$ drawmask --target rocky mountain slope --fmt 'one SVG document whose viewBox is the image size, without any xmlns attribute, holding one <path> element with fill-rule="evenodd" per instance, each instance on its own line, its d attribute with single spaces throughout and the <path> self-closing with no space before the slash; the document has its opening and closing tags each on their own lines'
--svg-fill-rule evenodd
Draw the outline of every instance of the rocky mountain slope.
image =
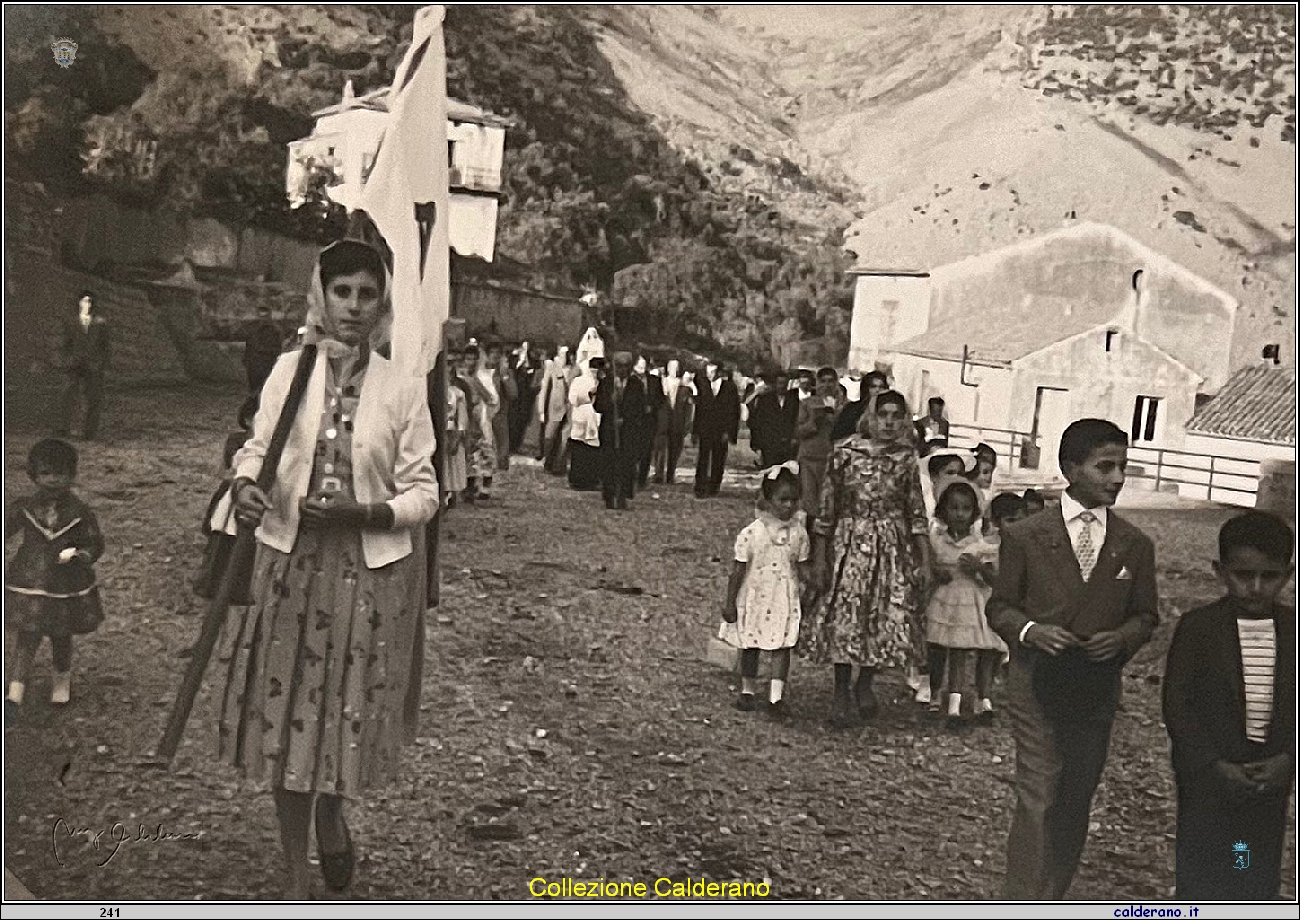
<svg viewBox="0 0 1300 920">
<path fill-rule="evenodd" d="M 929 268 L 1056 228 L 1071 216 L 1114 224 L 1240 299 L 1238 364 L 1254 358 L 1258 341 L 1280 341 L 1292 361 L 1295 287 L 1295 13 L 1290 7 L 662 6 L 452 7 L 448 20 L 451 91 L 520 119 L 507 158 L 509 192 L 502 219 L 501 250 L 574 284 L 585 280 L 672 312 L 670 325 L 757 354 L 798 338 L 844 333 L 843 292 L 827 282 L 839 265 L 823 251 L 840 239 L 860 264 Z M 158 75 L 131 109 L 100 118 L 184 126 L 188 144 L 218 161 L 196 172 L 190 193 L 224 195 L 237 209 L 272 192 L 284 145 L 349 77 L 362 89 L 383 84 L 402 48 L 409 7 L 211 6 L 94 7 L 94 23 Z"/>
<path fill-rule="evenodd" d="M 653 114 L 669 138 L 683 149 L 715 152 L 737 137 L 769 156 L 787 156 L 833 188 L 848 180 L 857 214 L 845 243 L 862 264 L 927 269 L 1055 228 L 1071 216 L 1112 224 L 1206 277 L 1241 301 L 1235 363 L 1256 360 L 1259 342 L 1279 341 L 1294 361 L 1295 237 L 1295 11 L 1279 7 L 1043 7 L 938 7 L 731 7 L 700 9 L 644 7 L 608 19 L 601 43 L 638 105 Z"/>
</svg>

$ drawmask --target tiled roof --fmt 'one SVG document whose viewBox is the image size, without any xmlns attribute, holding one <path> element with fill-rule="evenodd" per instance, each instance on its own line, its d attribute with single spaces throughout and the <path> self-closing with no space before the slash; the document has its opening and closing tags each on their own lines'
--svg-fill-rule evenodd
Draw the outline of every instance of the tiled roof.
<svg viewBox="0 0 1300 920">
<path fill-rule="evenodd" d="M 1192 434 L 1252 440 L 1294 446 L 1296 442 L 1296 376 L 1293 368 L 1254 365 L 1243 368 L 1234 373 L 1215 398 L 1201 408 L 1188 424 L 1187 431 Z"/>
<path fill-rule="evenodd" d="M 885 350 L 930 357 L 961 359 L 965 345 L 973 361 L 1009 362 L 1034 353 L 1069 337 L 1095 328 L 1115 318 L 1116 308 L 1113 304 L 1040 296 L 1022 302 L 997 305 L 982 305 L 978 313 L 955 316 L 918 335 L 890 347 Z"/>
</svg>

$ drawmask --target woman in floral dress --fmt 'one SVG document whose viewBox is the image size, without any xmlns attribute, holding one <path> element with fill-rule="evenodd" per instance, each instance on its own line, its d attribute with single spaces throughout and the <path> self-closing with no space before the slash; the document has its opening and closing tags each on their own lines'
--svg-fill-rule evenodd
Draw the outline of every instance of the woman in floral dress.
<svg viewBox="0 0 1300 920">
<path fill-rule="evenodd" d="M 269 495 L 254 484 L 302 354 L 300 350 L 281 356 L 265 385 L 250 438 L 236 457 L 235 502 L 240 523 L 258 526 L 251 604 L 237 625 L 220 722 L 221 755 L 252 779 L 269 781 L 274 793 L 287 872 L 286 899 L 303 900 L 308 892 L 307 837 L 314 797 L 317 847 L 326 884 L 337 891 L 350 884 L 355 858 L 341 803 L 394 779 L 401 745 L 413 739 L 419 708 L 426 592 L 424 526 L 438 510 L 439 490 L 431 459 L 436 446 L 424 377 L 405 376 L 390 359 L 388 344 L 391 316 L 386 269 L 378 251 L 348 239 L 323 250 L 309 297 L 306 341 L 317 346 L 316 357 Z"/>
<path fill-rule="evenodd" d="M 903 396 L 891 390 L 878 396 L 863 416 L 858 435 L 838 444 L 830 459 L 813 530 L 814 584 L 823 595 L 801 628 L 801 648 L 810 661 L 834 664 L 835 688 L 831 723 L 840 728 L 852 721 L 855 709 L 865 719 L 879 711 L 872 684 L 876 670 L 884 666 L 905 667 L 920 665 L 924 652 L 923 604 L 930 577 L 930 546 L 917 457 L 905 431 L 912 424 Z M 860 667 L 857 683 L 851 694 L 852 666 Z"/>
</svg>

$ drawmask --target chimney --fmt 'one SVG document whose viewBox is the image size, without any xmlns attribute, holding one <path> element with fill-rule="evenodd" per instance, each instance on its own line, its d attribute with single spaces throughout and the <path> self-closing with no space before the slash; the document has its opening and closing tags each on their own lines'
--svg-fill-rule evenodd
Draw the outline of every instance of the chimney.
<svg viewBox="0 0 1300 920">
<path fill-rule="evenodd" d="M 356 99 L 352 80 L 348 79 L 345 84 L 341 101 L 340 110 L 346 110 L 354 107 Z"/>
</svg>

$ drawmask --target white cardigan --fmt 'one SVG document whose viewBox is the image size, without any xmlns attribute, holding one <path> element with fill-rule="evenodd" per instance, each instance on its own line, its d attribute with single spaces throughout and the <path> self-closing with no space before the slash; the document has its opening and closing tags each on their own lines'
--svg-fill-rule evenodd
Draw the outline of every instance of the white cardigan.
<svg viewBox="0 0 1300 920">
<path fill-rule="evenodd" d="M 353 486 L 358 503 L 386 502 L 394 513 L 394 529 L 388 531 L 366 530 L 361 533 L 366 567 L 376 569 L 408 556 L 412 550 L 411 530 L 431 520 L 439 508 L 439 488 L 432 461 L 436 445 L 424 379 L 400 375 L 393 363 L 376 353 L 371 353 L 353 424 L 352 459 Z M 299 501 L 307 496 L 324 403 L 327 355 L 319 353 L 281 459 L 270 497 L 271 505 L 256 533 L 260 542 L 285 553 L 292 552 L 299 529 Z M 236 476 L 255 479 L 260 473 L 264 456 L 295 373 L 301 351 L 281 355 L 264 385 L 252 435 L 235 457 Z"/>
</svg>

